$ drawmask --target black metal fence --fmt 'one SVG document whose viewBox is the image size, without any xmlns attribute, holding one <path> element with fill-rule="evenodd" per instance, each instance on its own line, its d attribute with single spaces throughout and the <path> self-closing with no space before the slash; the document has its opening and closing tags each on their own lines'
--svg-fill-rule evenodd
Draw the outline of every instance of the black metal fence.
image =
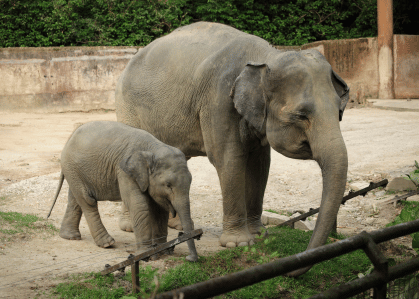
<svg viewBox="0 0 419 299">
<path fill-rule="evenodd" d="M 344 240 L 313 249 L 269 263 L 257 266 L 238 272 L 157 295 L 156 298 L 209 298 L 257 283 L 277 276 L 286 274 L 292 271 L 322 262 L 359 249 L 363 249 L 374 265 L 374 271 L 363 277 L 328 290 L 310 298 L 349 298 L 361 293 L 365 296 L 359 298 L 387 298 L 388 294 L 394 293 L 397 288 L 406 290 L 406 283 L 401 287 L 397 287 L 401 277 L 407 277 L 419 270 L 419 258 L 412 259 L 407 262 L 392 267 L 388 267 L 388 261 L 378 248 L 377 244 L 419 231 L 419 220 L 409 222 L 368 233 L 364 232 Z M 408 293 L 397 293 L 395 298 L 417 298 L 418 288 L 411 288 Z M 409 281 L 409 286 L 415 283 L 416 279 L 414 275 Z"/>
</svg>

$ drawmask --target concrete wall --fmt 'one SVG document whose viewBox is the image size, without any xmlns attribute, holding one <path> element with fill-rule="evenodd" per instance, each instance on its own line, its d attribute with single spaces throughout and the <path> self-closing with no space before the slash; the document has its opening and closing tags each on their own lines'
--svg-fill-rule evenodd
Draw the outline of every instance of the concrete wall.
<svg viewBox="0 0 419 299">
<path fill-rule="evenodd" d="M 62 47 L 58 48 L 0 48 L 0 110 L 13 111 L 47 111 L 52 112 L 99 109 L 114 109 L 114 91 L 117 80 L 128 62 L 139 49 L 132 47 Z"/>
<path fill-rule="evenodd" d="M 334 70 L 343 78 L 350 88 L 350 102 L 358 104 L 364 103 L 365 98 L 378 98 L 378 89 L 379 87 L 377 51 L 378 47 L 376 38 L 362 38 L 358 39 L 339 40 L 329 41 L 321 41 L 303 45 L 301 49 L 308 49 L 313 48 L 317 49 L 324 55 L 331 65 Z"/>
<path fill-rule="evenodd" d="M 399 99 L 406 99 L 408 98 L 419 99 L 419 35 L 394 35 L 394 85 L 395 97 Z"/>
<path fill-rule="evenodd" d="M 47 111 L 51 112 L 70 111 L 86 111 L 94 109 L 114 109 L 114 91 L 117 80 L 131 57 L 139 50 L 135 47 L 65 47 L 61 48 L 8 48 L 0 49 L 0 110 L 13 111 Z M 350 101 L 355 104 L 364 104 L 366 98 L 378 98 L 379 86 L 378 63 L 378 49 L 377 38 L 362 38 L 346 40 L 322 41 L 308 44 L 301 47 L 290 47 L 278 46 L 277 48 L 287 50 L 294 50 L 314 48 L 319 50 L 327 59 L 335 70 L 347 83 L 351 88 Z M 394 35 L 394 86 L 396 98 L 419 98 L 419 36 Z"/>
</svg>

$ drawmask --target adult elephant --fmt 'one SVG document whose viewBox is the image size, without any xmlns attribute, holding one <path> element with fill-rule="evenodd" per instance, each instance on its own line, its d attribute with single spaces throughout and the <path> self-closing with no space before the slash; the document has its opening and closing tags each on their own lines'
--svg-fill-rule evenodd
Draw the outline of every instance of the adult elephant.
<svg viewBox="0 0 419 299">
<path fill-rule="evenodd" d="M 241 32 L 229 26 L 214 23 L 200 22 L 179 28 L 168 35 L 154 41 L 139 51 L 127 65 L 116 86 L 116 111 L 118 121 L 148 131 L 162 141 L 181 150 L 187 157 L 206 156 L 217 169 L 223 196 L 223 233 L 220 239 L 220 245 L 230 247 L 248 245 L 263 226 L 261 222 L 262 204 L 270 166 L 270 147 L 288 157 L 298 159 L 315 159 L 322 170 L 323 188 L 321 207 L 317 223 L 308 248 L 315 248 L 325 243 L 336 218 L 345 187 L 347 171 L 347 152 L 340 130 L 339 123 L 348 99 L 348 86 L 332 69 L 330 65 L 318 51 L 312 50 L 286 52 L 278 50 L 261 38 Z"/>
</svg>

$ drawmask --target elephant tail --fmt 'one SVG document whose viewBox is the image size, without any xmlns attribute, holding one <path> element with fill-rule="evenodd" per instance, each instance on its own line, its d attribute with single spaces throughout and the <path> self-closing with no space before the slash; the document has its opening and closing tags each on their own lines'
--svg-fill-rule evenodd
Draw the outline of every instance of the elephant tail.
<svg viewBox="0 0 419 299">
<path fill-rule="evenodd" d="M 55 204 L 59 194 L 64 181 L 64 175 L 62 171 L 61 170 L 60 177 L 60 178 L 58 186 L 53 203 L 52 204 L 51 208 L 47 217 L 47 220 L 51 214 L 53 208 Z"/>
</svg>

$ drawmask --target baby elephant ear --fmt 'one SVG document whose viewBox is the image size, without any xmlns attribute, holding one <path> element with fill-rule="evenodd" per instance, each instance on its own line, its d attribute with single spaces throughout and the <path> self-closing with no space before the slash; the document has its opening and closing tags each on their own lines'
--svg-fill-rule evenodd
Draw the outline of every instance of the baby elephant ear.
<svg viewBox="0 0 419 299">
<path fill-rule="evenodd" d="M 135 179 L 140 188 L 141 191 L 144 192 L 148 189 L 149 183 L 149 175 L 154 166 L 154 156 L 151 152 L 143 151 L 136 151 L 132 150 L 127 153 L 122 159 L 119 165 L 124 172 L 128 174 L 134 179 Z"/>
</svg>

